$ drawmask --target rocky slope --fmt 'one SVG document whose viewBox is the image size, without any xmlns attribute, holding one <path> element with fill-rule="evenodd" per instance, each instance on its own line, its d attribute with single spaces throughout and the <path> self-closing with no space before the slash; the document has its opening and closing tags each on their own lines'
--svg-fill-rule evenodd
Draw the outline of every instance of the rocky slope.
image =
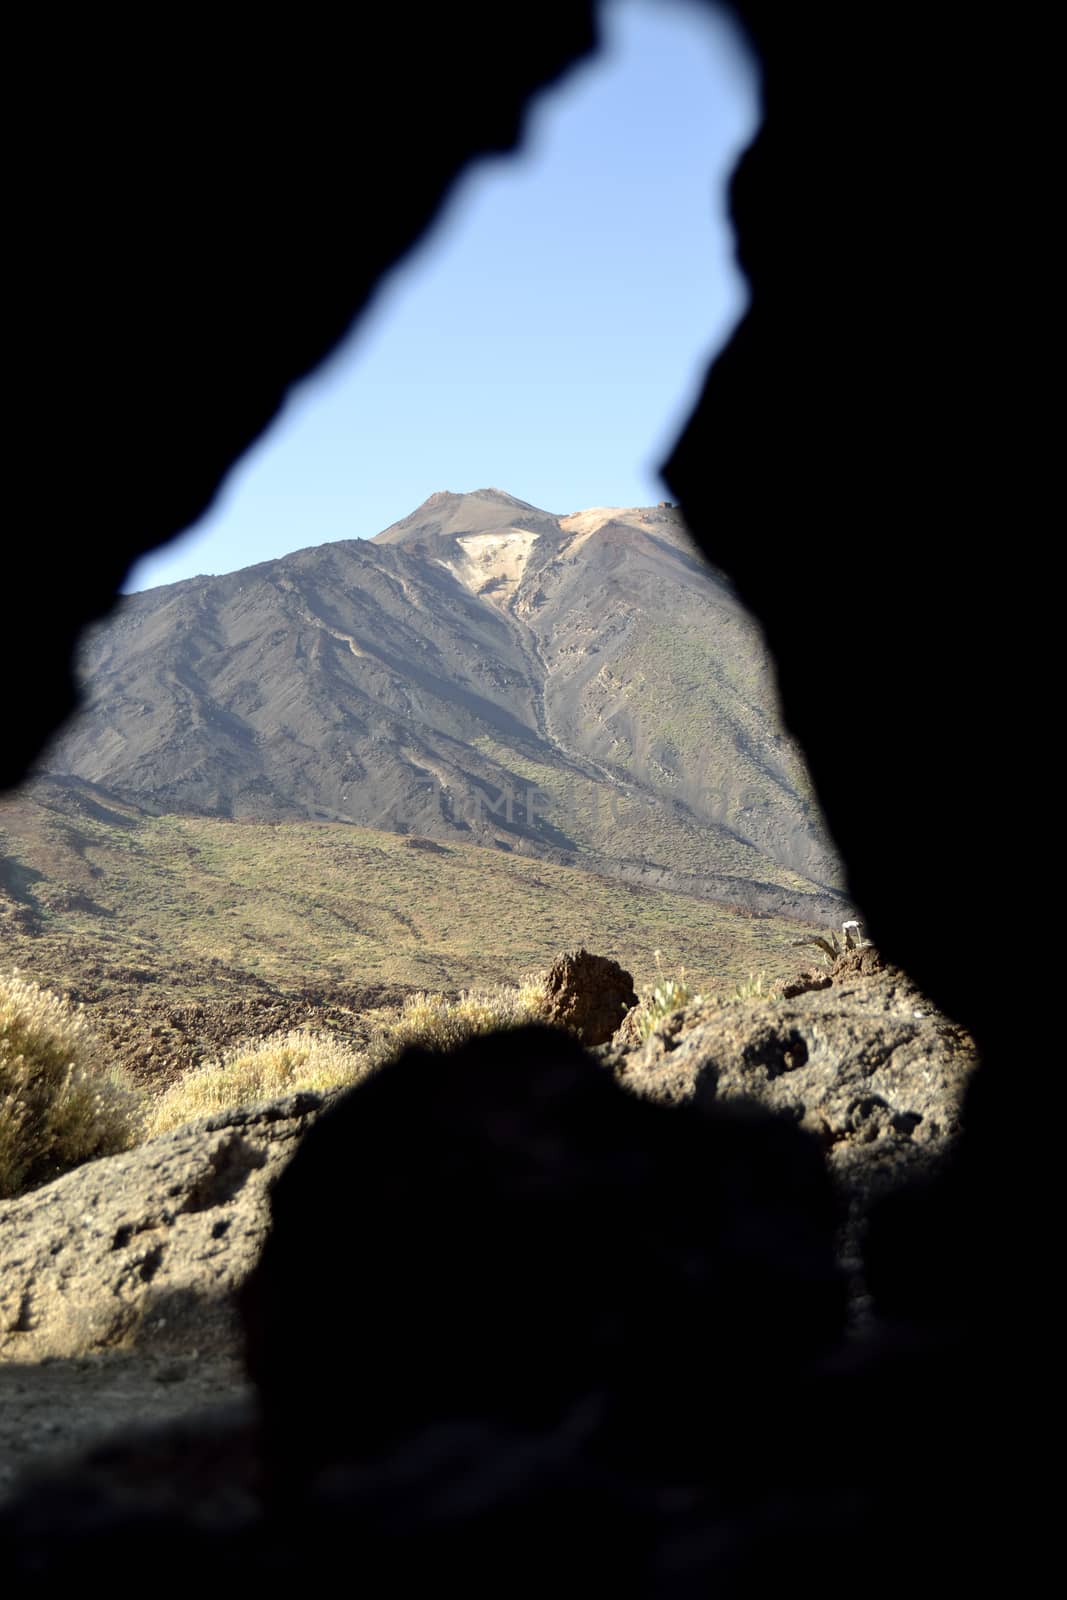
<svg viewBox="0 0 1067 1600">
<path fill-rule="evenodd" d="M 606 1056 L 627 1087 L 667 1102 L 754 1101 L 793 1120 L 821 1140 L 832 1172 L 852 1199 L 864 1204 L 873 1194 L 940 1160 L 959 1131 L 959 1110 L 967 1078 L 977 1062 L 973 1042 L 959 1026 L 936 1010 L 901 971 L 886 966 L 871 946 L 841 954 L 830 971 L 806 973 L 785 986 L 781 998 L 735 1002 L 695 1001 L 664 1019 L 644 1042 L 625 1024 Z"/>
<path fill-rule="evenodd" d="M 266 1106 L 228 1113 L 157 1138 L 134 1151 L 93 1163 L 25 1196 L 0 1203 L 0 1390 L 6 1399 L 0 1431 L 0 1486 L 58 1448 L 79 1446 L 121 1422 L 162 1422 L 204 1405 L 246 1402 L 233 1298 L 256 1258 L 267 1224 L 268 1186 L 324 1106 L 321 1096 L 304 1095 Z M 867 1206 L 877 1196 L 943 1159 L 957 1132 L 961 1094 L 976 1057 L 969 1039 L 871 951 L 840 960 L 832 974 L 809 976 L 788 999 L 695 1004 L 665 1020 L 644 1043 L 626 1023 L 598 1056 L 635 1093 L 669 1101 L 744 1100 L 778 1112 L 817 1134 L 851 1215 L 839 1248 L 853 1276 L 853 1304 L 862 1313 L 863 1287 L 857 1264 Z M 128 1441 L 93 1470 L 98 1493 L 116 1459 L 123 1466 L 121 1494 L 143 1495 L 144 1454 L 162 1462 L 147 1491 L 179 1503 L 191 1491 L 180 1474 L 192 1458 L 200 1477 L 195 1492 L 206 1503 L 252 1449 L 249 1414 L 245 1410 L 217 1436 L 201 1428 L 197 1455 L 173 1429 L 161 1442 Z"/>
<path fill-rule="evenodd" d="M 833 918 L 842 880 L 798 752 L 780 727 L 771 667 L 760 636 L 726 579 L 697 556 L 674 508 L 600 508 L 557 517 L 495 489 L 438 495 L 375 539 L 334 542 L 222 577 L 203 577 L 126 598 L 111 621 L 92 632 L 82 655 L 88 706 L 45 758 L 51 772 L 79 777 L 155 811 L 260 819 L 330 819 L 439 839 L 487 844 L 773 911 L 787 896 L 813 895 L 808 908 Z"/>
<path fill-rule="evenodd" d="M 323 1103 L 320 1095 L 301 1094 L 251 1110 L 235 1110 L 160 1136 L 129 1152 L 90 1163 L 32 1192 L 0 1204 L 0 1361 L 25 1363 L 133 1348 L 150 1350 L 157 1356 L 216 1357 L 237 1351 L 232 1296 L 254 1263 L 266 1231 L 268 1186 Z"/>
<path fill-rule="evenodd" d="M 234 1297 L 257 1257 L 267 1229 L 267 1189 L 323 1101 L 318 1095 L 301 1095 L 250 1111 L 236 1111 L 166 1134 L 131 1152 L 89 1164 L 30 1194 L 0 1204 L 0 1496 L 27 1470 L 42 1460 L 85 1449 L 117 1429 L 167 1424 L 214 1407 L 235 1407 L 244 1427 L 248 1388 L 242 1369 Z M 166 1447 L 165 1498 L 174 1493 L 174 1434 Z M 210 1497 L 223 1507 L 232 1495 L 215 1479 Z M 140 1454 L 135 1476 L 145 1491 L 145 1458 Z M 148 1494 L 159 1491 L 159 1473 L 149 1473 Z M 198 1452 L 185 1444 L 187 1462 Z"/>
</svg>

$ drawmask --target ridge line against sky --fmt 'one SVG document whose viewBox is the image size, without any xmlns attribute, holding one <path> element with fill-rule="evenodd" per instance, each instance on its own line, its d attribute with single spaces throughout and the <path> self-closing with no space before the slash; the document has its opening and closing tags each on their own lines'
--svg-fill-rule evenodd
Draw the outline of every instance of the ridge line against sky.
<svg viewBox="0 0 1067 1600">
<path fill-rule="evenodd" d="M 730 18 L 677 0 L 608 0 L 603 9 L 603 50 L 536 101 L 518 154 L 484 161 L 464 177 L 427 238 L 390 276 L 355 332 L 317 373 L 292 390 L 281 415 L 231 472 L 209 512 L 180 539 L 134 565 L 124 586 L 129 593 L 205 573 L 231 571 L 311 545 L 378 534 L 442 488 L 465 492 L 491 484 L 558 515 L 599 505 L 648 506 L 666 495 L 656 469 L 692 406 L 709 357 L 728 337 L 748 298 L 726 212 L 726 183 L 759 121 L 756 68 Z"/>
</svg>

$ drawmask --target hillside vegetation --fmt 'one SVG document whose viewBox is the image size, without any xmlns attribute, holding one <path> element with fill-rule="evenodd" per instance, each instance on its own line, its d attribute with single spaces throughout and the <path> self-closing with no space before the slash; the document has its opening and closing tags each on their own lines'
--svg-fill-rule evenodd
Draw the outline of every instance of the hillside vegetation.
<svg viewBox="0 0 1067 1600">
<path fill-rule="evenodd" d="M 306 997 L 313 1009 L 332 1004 L 346 1014 L 377 1004 L 397 1004 L 412 989 L 453 993 L 463 988 L 511 982 L 548 965 L 560 950 L 582 945 L 613 957 L 631 970 L 639 986 L 657 977 L 656 950 L 668 963 L 686 967 L 703 992 L 730 992 L 751 970 L 787 975 L 797 963 L 793 942 L 811 929 L 783 918 L 742 916 L 720 904 L 649 887 L 632 886 L 562 865 L 475 846 L 439 844 L 342 824 L 229 822 L 203 817 L 151 816 L 75 781 L 47 780 L 0 804 L 0 963 L 82 998 L 89 1009 L 122 1012 L 128 1027 L 171 1026 L 176 1009 L 229 1004 L 236 1022 L 242 1006 L 273 1005 L 277 995 Z M 271 1015 L 271 1026 L 304 1026 L 303 1014 Z"/>
</svg>

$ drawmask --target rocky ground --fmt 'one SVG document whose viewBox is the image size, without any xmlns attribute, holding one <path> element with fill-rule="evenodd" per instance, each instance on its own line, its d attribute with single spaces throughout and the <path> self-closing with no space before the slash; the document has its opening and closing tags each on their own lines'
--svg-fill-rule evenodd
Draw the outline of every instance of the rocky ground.
<svg viewBox="0 0 1067 1600">
<path fill-rule="evenodd" d="M 137 1082 L 154 1090 L 166 1088 L 190 1069 L 218 1057 L 239 1044 L 298 1029 L 333 1033 L 356 1049 L 364 1048 L 383 1018 L 396 1016 L 411 986 L 364 985 L 294 992 L 263 985 L 259 992 L 225 994 L 199 1000 L 173 998 L 153 989 L 134 1000 L 93 1008 L 92 1027 L 104 1042 L 112 1059 L 125 1067 Z"/>
<path fill-rule="evenodd" d="M 334 982 L 301 987 L 271 982 L 245 970 L 185 961 L 168 952 L 166 962 L 137 962 L 95 955 L 87 942 L 62 929 L 58 935 L 18 929 L 11 901 L 0 891 L 0 970 L 18 970 L 84 1007 L 93 1032 L 102 1040 L 110 1058 L 144 1088 L 161 1091 L 187 1071 L 245 1041 L 297 1029 L 331 1031 L 361 1049 L 384 1015 L 395 1015 L 414 985 Z"/>
<path fill-rule="evenodd" d="M 109 1482 L 115 1489 L 128 1477 L 130 1489 L 140 1477 L 142 1491 L 188 1502 L 194 1483 L 208 1482 L 207 1457 L 213 1457 L 211 1498 L 217 1499 L 219 1483 L 234 1483 L 233 1458 L 253 1458 L 245 1442 L 255 1436 L 252 1392 L 237 1359 L 202 1356 L 194 1350 L 181 1362 L 139 1351 L 101 1354 L 68 1360 L 0 1364 L 0 1501 L 26 1478 L 77 1460 L 98 1485 Z M 213 1440 L 207 1451 L 195 1441 L 206 1427 Z M 194 1459 L 200 1466 L 179 1481 L 181 1460 L 192 1468 Z M 153 1480 L 150 1492 L 142 1480 L 150 1461 Z M 223 1453 L 229 1464 L 224 1472 L 219 1470 Z"/>
<path fill-rule="evenodd" d="M 629 1017 L 603 1055 L 624 1084 L 639 1093 L 670 1102 L 751 1101 L 790 1118 L 819 1139 L 848 1211 L 838 1248 L 850 1278 L 853 1324 L 865 1325 L 871 1311 L 861 1263 L 866 1218 L 872 1201 L 908 1180 L 936 1170 L 958 1134 L 960 1106 L 967 1077 L 978 1062 L 974 1044 L 965 1031 L 935 1008 L 900 970 L 886 966 L 873 946 L 842 953 L 830 969 L 800 974 L 776 999 L 734 1002 L 696 1001 L 662 1020 L 645 1042 L 639 1038 L 637 1013 Z"/>
<path fill-rule="evenodd" d="M 0 1496 L 54 1461 L 82 1458 L 82 1481 L 144 1504 L 176 1493 L 183 1505 L 218 1505 L 204 1485 L 226 1481 L 226 1506 L 249 1508 L 254 1500 L 255 1430 L 249 1390 L 242 1372 L 234 1296 L 256 1257 L 266 1228 L 268 1186 L 325 1102 L 319 1095 L 299 1095 L 270 1105 L 227 1113 L 162 1136 L 131 1152 L 94 1162 L 18 1199 L 0 1202 Z M 841 1247 L 855 1272 L 866 1207 L 871 1197 L 942 1158 L 958 1127 L 960 1096 L 976 1056 L 969 1038 L 869 948 L 840 957 L 832 971 L 808 974 L 778 998 L 694 1003 L 662 1021 L 645 1041 L 631 1020 L 597 1054 L 633 1092 L 671 1101 L 748 1098 L 788 1116 L 816 1134 L 850 1204 L 850 1225 Z M 854 1302 L 862 1318 L 864 1285 L 854 1276 Z"/>
<path fill-rule="evenodd" d="M 316 1095 L 300 1095 L 249 1111 L 236 1111 L 166 1134 L 130 1152 L 88 1164 L 27 1195 L 0 1203 L 0 1490 L 10 1488 L 25 1468 L 55 1455 L 76 1453 L 120 1427 L 163 1425 L 207 1407 L 248 1405 L 233 1298 L 256 1257 L 267 1225 L 267 1187 L 324 1101 Z"/>
<path fill-rule="evenodd" d="M 962 1028 L 937 1011 L 901 971 L 886 966 L 869 945 L 840 955 L 830 969 L 802 974 L 773 999 L 693 1002 L 660 1022 L 647 1040 L 641 1041 L 634 1020 L 628 1019 L 603 1054 L 624 1083 L 636 1091 L 669 1101 L 749 1099 L 792 1118 L 822 1141 L 831 1170 L 857 1203 L 940 1158 L 958 1130 L 959 1107 L 965 1081 L 976 1061 L 974 1045 Z"/>
</svg>

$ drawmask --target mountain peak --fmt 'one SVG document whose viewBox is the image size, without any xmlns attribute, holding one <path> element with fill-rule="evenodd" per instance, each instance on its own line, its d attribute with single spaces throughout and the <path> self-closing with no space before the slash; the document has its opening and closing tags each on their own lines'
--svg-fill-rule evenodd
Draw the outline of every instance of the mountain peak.
<svg viewBox="0 0 1067 1600">
<path fill-rule="evenodd" d="M 482 488 L 468 492 L 436 491 L 411 513 L 376 536 L 374 542 L 384 544 L 413 544 L 436 538 L 479 534 L 517 527 L 535 533 L 559 533 L 558 520 L 547 512 L 498 488 Z"/>
</svg>

